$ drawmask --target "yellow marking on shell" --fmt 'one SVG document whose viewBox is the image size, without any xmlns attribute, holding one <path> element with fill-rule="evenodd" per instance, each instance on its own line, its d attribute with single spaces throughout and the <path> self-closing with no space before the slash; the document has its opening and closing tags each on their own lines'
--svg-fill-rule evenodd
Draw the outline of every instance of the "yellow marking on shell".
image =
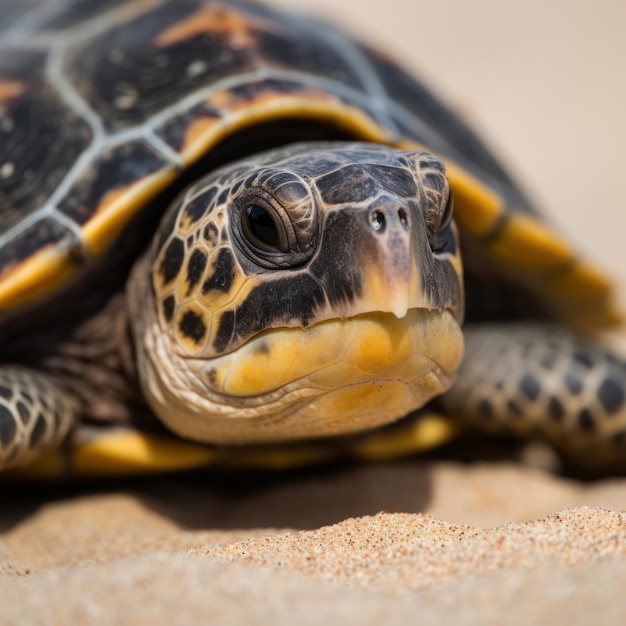
<svg viewBox="0 0 626 626">
<path fill-rule="evenodd" d="M 72 464 L 75 471 L 80 474 L 92 473 L 107 475 L 190 469 L 211 463 L 215 457 L 215 451 L 209 447 L 169 437 L 161 437 L 137 431 L 125 431 L 82 444 L 74 452 Z"/>
<path fill-rule="evenodd" d="M 287 94 L 272 92 L 263 93 L 255 100 L 237 100 L 228 90 L 215 95 L 207 101 L 208 105 L 229 109 L 228 120 L 202 118 L 192 123 L 187 130 L 180 152 L 181 157 L 185 164 L 192 164 L 218 143 L 232 134 L 260 123 L 286 119 L 306 119 L 332 125 L 352 133 L 363 141 L 371 141 L 377 143 L 389 143 L 389 138 L 373 119 L 361 110 L 343 102 L 324 92 L 312 89 L 300 94 Z"/>
<path fill-rule="evenodd" d="M 26 82 L 22 81 L 8 80 L 0 80 L 0 103 L 7 102 L 22 95 L 26 92 L 28 87 Z"/>
<path fill-rule="evenodd" d="M 224 126 L 222 118 L 203 116 L 196 119 L 190 124 L 185 133 L 185 137 L 180 150 L 181 156 L 187 166 L 200 158 L 222 139 L 229 135 Z"/>
<path fill-rule="evenodd" d="M 399 422 L 392 428 L 376 432 L 356 442 L 351 451 L 351 456 L 360 460 L 371 462 L 377 462 L 391 460 L 418 454 L 438 447 L 450 441 L 460 435 L 466 428 L 459 422 L 437 413 L 426 413 L 418 419 L 409 419 Z"/>
<path fill-rule="evenodd" d="M 469 174 L 453 163 L 444 159 L 448 177 L 455 201 L 455 207 L 459 207 L 455 213 L 455 219 L 463 231 L 478 239 L 485 236 L 505 209 L 502 198 L 477 179 Z"/>
<path fill-rule="evenodd" d="M 235 50 L 251 48 L 255 46 L 257 39 L 254 31 L 262 27 L 266 30 L 276 30 L 272 24 L 256 18 L 252 18 L 219 3 L 213 3 L 179 22 L 171 26 L 161 33 L 155 40 L 155 46 L 160 47 L 166 47 L 187 41 L 200 35 L 216 33 L 228 39 L 228 46 Z"/>
<path fill-rule="evenodd" d="M 182 471 L 205 467 L 215 467 L 237 470 L 263 469 L 270 470 L 286 470 L 326 463 L 343 458 L 353 458 L 370 462 L 380 462 L 421 453 L 439 446 L 460 434 L 462 430 L 457 423 L 439 414 L 428 413 L 415 420 L 410 418 L 399 422 L 390 430 L 380 430 L 342 442 L 337 446 L 327 441 L 279 444 L 260 447 L 216 448 L 171 437 L 163 437 L 143 432 L 104 429 L 92 440 L 72 443 L 67 446 L 48 451 L 26 466 L 13 468 L 2 473 L 1 482 L 59 481 L 71 478 L 102 478 Z"/>
<path fill-rule="evenodd" d="M 145 177 L 123 188 L 113 190 L 104 195 L 97 210 L 92 218 L 85 224 L 84 229 L 85 242 L 88 250 L 93 256 L 99 256 L 112 244 L 134 216 L 139 213 L 152 198 L 175 180 L 180 172 L 170 167 L 164 167 L 159 171 Z"/>
<path fill-rule="evenodd" d="M 548 226 L 525 214 L 511 214 L 508 219 L 502 231 L 492 240 L 486 243 L 486 249 L 489 255 L 502 262 L 511 268 L 525 273 L 534 274 L 544 273 L 572 262 L 572 252 L 568 246 L 550 230 Z"/>
<path fill-rule="evenodd" d="M 103 477 L 124 476 L 187 470 L 214 464 L 218 456 L 216 450 L 208 446 L 178 439 L 174 437 L 166 437 L 133 430 L 113 430 L 104 432 L 89 441 L 79 441 L 43 454 L 30 464 L 7 471 L 4 476 L 9 480 L 56 480 L 71 477 Z"/>
<path fill-rule="evenodd" d="M 574 262 L 568 267 L 566 271 L 557 273 L 553 276 L 550 275 L 546 277 L 546 282 L 551 290 L 557 295 L 568 301 L 579 301 L 583 304 L 589 301 L 590 299 L 603 298 L 611 294 L 613 290 L 613 286 L 607 277 L 597 271 L 595 267 L 582 262 Z M 584 285 L 584 289 L 580 287 Z"/>
<path fill-rule="evenodd" d="M 125 187 L 114 190 L 104 195 L 95 214 L 83 227 L 85 253 L 89 256 L 97 257 L 102 255 L 118 237 L 134 216 L 138 214 L 151 199 L 171 183 L 178 175 L 178 171 L 167 167 Z M 9 311 L 36 301 L 58 291 L 76 276 L 80 268 L 78 264 L 73 264 L 71 252 L 64 251 L 62 246 L 51 246 L 34 254 L 17 267 L 4 272 L 0 279 L 0 311 Z"/>
<path fill-rule="evenodd" d="M 54 246 L 50 246 L 39 251 L 17 266 L 11 267 L 0 276 L 0 312 L 7 312 L 11 310 L 34 302 L 49 294 L 57 291 L 70 281 L 80 269 L 78 265 L 71 263 L 71 253 L 60 251 Z"/>
</svg>

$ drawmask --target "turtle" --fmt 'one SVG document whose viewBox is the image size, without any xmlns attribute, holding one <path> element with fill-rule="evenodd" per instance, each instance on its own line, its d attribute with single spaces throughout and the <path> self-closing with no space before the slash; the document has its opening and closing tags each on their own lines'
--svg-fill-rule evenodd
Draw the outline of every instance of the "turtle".
<svg viewBox="0 0 626 626">
<path fill-rule="evenodd" d="M 540 214 L 475 132 L 391 56 L 321 20 L 241 0 L 61 0 L 55 3 L 11 0 L 0 7 L 0 466 L 7 476 L 105 476 L 203 467 L 284 467 L 342 457 L 373 460 L 414 453 L 446 441 L 467 428 L 546 439 L 558 452 L 582 465 L 616 468 L 626 465 L 626 363 L 604 346 L 603 332 L 622 323 L 612 281 L 579 255 Z"/>
</svg>

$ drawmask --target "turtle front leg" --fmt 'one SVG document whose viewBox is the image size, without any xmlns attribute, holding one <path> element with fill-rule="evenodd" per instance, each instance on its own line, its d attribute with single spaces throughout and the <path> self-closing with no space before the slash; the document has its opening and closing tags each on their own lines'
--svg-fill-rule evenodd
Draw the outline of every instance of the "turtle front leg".
<svg viewBox="0 0 626 626">
<path fill-rule="evenodd" d="M 17 366 L 3 366 L 0 370 L 0 471 L 10 467 L 26 464 L 43 451 L 60 444 L 78 418 L 79 412 L 79 403 L 73 396 L 62 389 L 48 376 L 40 372 Z"/>
<path fill-rule="evenodd" d="M 444 410 L 485 431 L 529 437 L 542 437 L 578 465 L 599 469 L 626 469 L 626 362 L 611 354 L 603 345 L 579 337 L 559 327 L 517 324 L 485 325 L 469 325 L 466 330 L 466 353 L 455 384 L 441 399 Z"/>
</svg>

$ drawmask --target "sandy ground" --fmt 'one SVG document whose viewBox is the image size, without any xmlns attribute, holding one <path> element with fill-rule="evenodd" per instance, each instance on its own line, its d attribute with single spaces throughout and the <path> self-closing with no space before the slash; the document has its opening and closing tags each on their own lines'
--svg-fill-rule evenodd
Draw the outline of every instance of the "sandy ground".
<svg viewBox="0 0 626 626">
<path fill-rule="evenodd" d="M 198 475 L 113 485 L 73 487 L 62 491 L 28 488 L 6 491 L 0 516 L 0 624 L 147 623 L 294 624 L 344 623 L 501 624 L 626 624 L 626 516 L 626 479 L 616 478 L 584 483 L 500 459 L 464 465 L 451 460 L 409 461 L 380 465 L 330 468 L 273 477 Z M 528 0 L 522 3 L 444 1 L 286 0 L 282 3 L 316 10 L 342 22 L 357 35 L 396 51 L 478 126 L 539 203 L 587 255 L 606 265 L 625 286 L 626 268 L 622 260 L 624 225 L 623 193 L 626 135 L 626 92 L 622 66 L 626 53 L 626 5 L 620 0 L 577 2 Z"/>
</svg>

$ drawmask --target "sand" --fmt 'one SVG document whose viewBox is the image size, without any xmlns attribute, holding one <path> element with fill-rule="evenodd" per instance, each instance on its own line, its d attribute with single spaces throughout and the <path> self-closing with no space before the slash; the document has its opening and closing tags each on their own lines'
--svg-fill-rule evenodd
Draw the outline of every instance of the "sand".
<svg viewBox="0 0 626 626">
<path fill-rule="evenodd" d="M 225 475 L 195 475 L 122 485 L 37 494 L 14 494 L 4 508 L 0 552 L 0 624 L 149 623 L 317 623 L 403 623 L 410 617 L 424 623 L 522 623 L 530 618 L 537 624 L 582 624 L 601 612 L 603 623 L 615 624 L 626 619 L 626 511 L 626 479 L 615 478 L 587 483 L 552 476 L 544 471 L 504 461 L 463 465 L 454 461 L 408 461 L 380 465 L 337 467 L 253 480 L 244 476 L 227 485 Z"/>
<path fill-rule="evenodd" d="M 626 624 L 626 478 L 611 478 L 587 483 L 555 476 L 547 471 L 504 460 L 466 464 L 417 460 L 380 465 L 326 468 L 287 476 L 226 478 L 220 475 L 173 477 L 134 483 L 45 491 L 30 487 L 5 492 L 0 513 L 0 624 L 321 624 L 558 624 Z M 369 3 L 364 0 L 289 0 L 288 4 L 317 9 L 340 20 L 361 37 L 395 51 L 421 73 L 482 131 L 547 213 L 587 256 L 602 262 L 626 286 L 626 266 L 623 262 L 623 173 L 626 169 L 625 87 L 620 79 L 625 49 L 626 4 L 610 0 L 592 4 L 528 1 L 516 6 L 488 1 L 421 3 L 410 0 Z"/>
</svg>

